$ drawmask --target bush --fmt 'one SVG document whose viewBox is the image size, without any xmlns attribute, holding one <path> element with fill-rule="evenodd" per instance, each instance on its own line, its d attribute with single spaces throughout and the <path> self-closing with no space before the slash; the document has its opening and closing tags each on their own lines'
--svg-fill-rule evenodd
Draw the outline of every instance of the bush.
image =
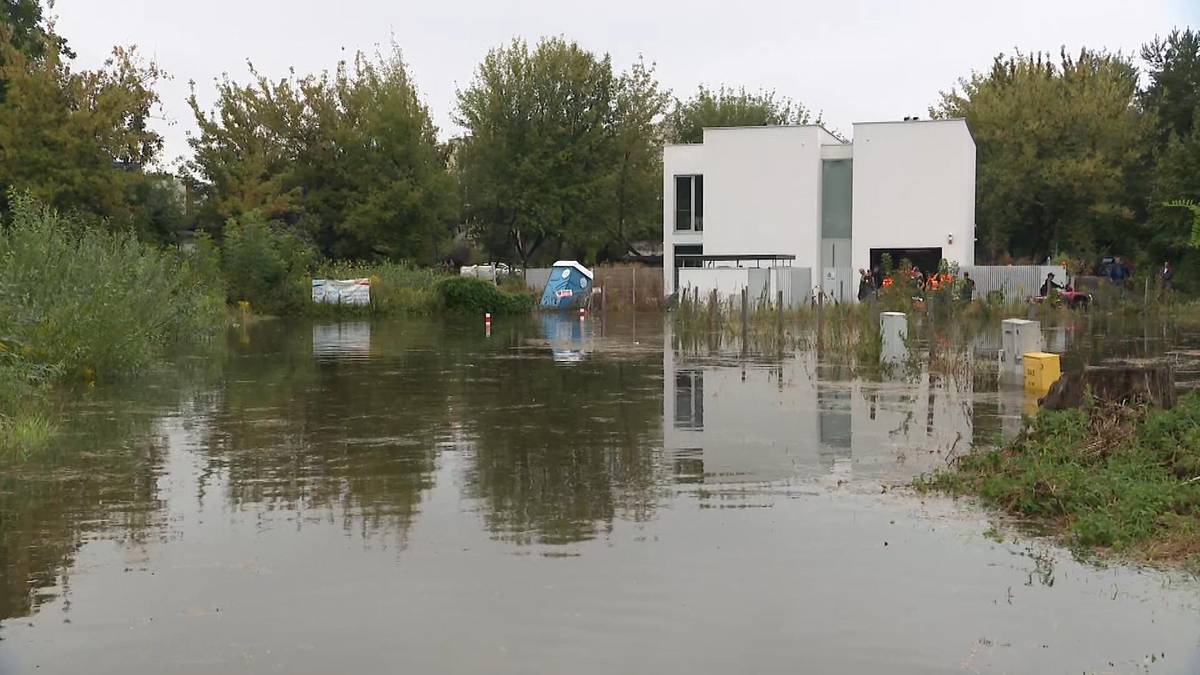
<svg viewBox="0 0 1200 675">
<path fill-rule="evenodd" d="M 223 304 L 215 268 L 207 259 L 173 250 L 161 250 L 142 243 L 131 234 L 90 227 L 35 203 L 29 196 L 11 195 L 12 223 L 0 233 L 0 340 L 19 346 L 19 353 L 25 361 L 45 364 L 89 378 L 99 375 L 134 372 L 152 362 L 166 345 L 174 341 L 212 334 L 222 326 Z"/>
<path fill-rule="evenodd" d="M 249 214 L 241 220 L 230 219 L 225 226 L 221 263 L 226 282 L 226 292 L 229 302 L 248 301 L 255 310 L 275 314 L 299 313 L 310 303 L 311 291 L 308 270 L 314 259 L 313 250 L 309 245 L 291 233 L 275 230 L 256 214 Z"/>
<path fill-rule="evenodd" d="M 531 312 L 534 302 L 534 296 L 530 293 L 514 293 L 503 291 L 492 283 L 480 279 L 465 277 L 449 277 L 441 280 L 435 286 L 442 308 L 448 311 L 480 314 L 488 312 L 495 314 L 518 314 Z"/>
<path fill-rule="evenodd" d="M 1148 558 L 1177 559 L 1200 553 L 1200 484 L 1195 481 L 1200 471 L 1200 392 L 1182 396 L 1173 410 L 1166 411 L 1095 404 L 1082 410 L 1041 411 L 1026 431 L 1004 447 L 971 451 L 951 469 L 917 479 L 916 486 L 977 495 L 988 503 L 1060 530 L 1079 546 L 1134 550 Z"/>
</svg>

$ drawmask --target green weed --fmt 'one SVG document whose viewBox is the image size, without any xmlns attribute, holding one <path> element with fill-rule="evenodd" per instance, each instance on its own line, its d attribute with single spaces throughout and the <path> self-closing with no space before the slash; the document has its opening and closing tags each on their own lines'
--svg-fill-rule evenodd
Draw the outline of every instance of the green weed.
<svg viewBox="0 0 1200 675">
<path fill-rule="evenodd" d="M 957 460 L 951 468 L 917 478 L 916 488 L 979 496 L 985 503 L 1039 523 L 1061 533 L 1067 543 L 1086 548 L 1109 549 L 1152 560 L 1186 561 L 1200 552 L 1200 392 L 1183 396 L 1172 411 L 1092 405 L 1082 409 L 1039 413 L 1020 436 L 1002 447 L 977 449 Z"/>
</svg>

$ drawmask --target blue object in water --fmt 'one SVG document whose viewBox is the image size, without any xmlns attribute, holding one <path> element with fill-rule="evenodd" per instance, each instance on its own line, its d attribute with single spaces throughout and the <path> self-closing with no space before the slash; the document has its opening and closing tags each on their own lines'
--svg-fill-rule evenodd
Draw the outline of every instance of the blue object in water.
<svg viewBox="0 0 1200 675">
<path fill-rule="evenodd" d="M 592 290 L 593 273 L 575 261 L 559 261 L 554 263 L 544 289 L 540 303 L 541 309 L 559 310 L 576 308 L 584 306 Z"/>
</svg>

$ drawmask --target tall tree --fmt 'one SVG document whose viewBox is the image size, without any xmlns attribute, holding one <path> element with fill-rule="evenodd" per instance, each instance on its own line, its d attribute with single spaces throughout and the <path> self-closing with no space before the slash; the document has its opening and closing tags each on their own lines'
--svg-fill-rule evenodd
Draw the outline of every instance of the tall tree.
<svg viewBox="0 0 1200 675">
<path fill-rule="evenodd" d="M 659 239 L 661 222 L 663 120 L 671 100 L 670 94 L 660 88 L 654 74 L 653 65 L 648 66 L 640 59 L 617 79 L 614 101 L 614 135 L 617 159 L 614 202 L 615 207 L 613 243 L 623 251 L 632 248 L 632 242 L 644 238 Z"/>
<path fill-rule="evenodd" d="M 1195 270 L 1200 260 L 1200 252 L 1194 248 L 1194 222 L 1188 210 L 1165 205 L 1180 200 L 1200 201 L 1200 31 L 1175 29 L 1164 39 L 1157 38 L 1142 47 L 1141 55 L 1146 64 L 1148 83 L 1141 95 L 1142 103 L 1155 126 L 1153 164 L 1148 190 L 1148 230 L 1145 244 L 1154 257 L 1177 261 L 1179 287 L 1196 288 L 1200 279 Z"/>
<path fill-rule="evenodd" d="M 1063 51 L 1057 61 L 1047 54 L 997 56 L 991 69 L 962 80 L 958 89 L 943 93 L 940 102 L 929 111 L 936 117 L 965 117 L 978 147 L 977 221 L 984 257 L 995 259 L 1005 254 L 1043 258 L 1066 246 L 1080 252 L 1123 248 L 1136 240 L 1135 222 L 1140 201 L 1132 192 L 1144 154 L 1145 122 L 1136 105 L 1137 71 L 1126 56 L 1084 49 L 1075 57 Z"/>
<path fill-rule="evenodd" d="M 60 41 L 51 36 L 43 40 L 43 48 L 31 55 L 8 40 L 0 40 L 0 80 L 6 84 L 5 98 L 0 104 L 0 195 L 11 188 L 27 192 L 47 204 L 64 211 L 77 210 L 105 218 L 116 226 L 130 226 L 140 206 L 129 197 L 137 182 L 146 179 L 141 170 L 159 157 L 163 138 L 150 127 L 150 119 L 160 102 L 155 86 L 164 75 L 155 64 L 143 62 L 134 48 L 116 48 L 101 69 L 74 71 L 59 48 Z"/>
<path fill-rule="evenodd" d="M 804 106 L 785 97 L 777 97 L 775 92 L 766 90 L 751 92 L 743 88 L 734 89 L 723 85 L 715 91 L 701 85 L 694 96 L 685 101 L 677 100 L 666 121 L 668 139 L 674 143 L 700 143 L 703 139 L 703 128 L 708 127 L 787 125 L 808 124 L 812 118 L 810 111 Z"/>
<path fill-rule="evenodd" d="M 1141 48 L 1141 56 L 1146 65 L 1148 84 L 1139 96 L 1144 108 L 1154 116 L 1158 143 L 1164 146 L 1172 134 L 1181 137 L 1187 137 L 1194 129 L 1196 112 L 1200 109 L 1200 31 L 1189 28 L 1185 30 L 1172 30 L 1165 39 L 1156 37 Z"/>
<path fill-rule="evenodd" d="M 254 213 L 314 236 L 324 254 L 342 258 L 431 258 L 439 241 L 448 234 L 454 212 L 455 191 L 428 109 L 421 100 L 397 49 L 372 59 L 358 53 L 352 63 L 340 63 L 334 72 L 271 81 L 251 68 L 252 82 L 243 86 L 226 78 L 219 83 L 216 112 L 204 113 L 193 94 L 189 100 L 201 132 L 190 141 L 195 156 L 188 169 L 206 193 L 204 222 L 214 229 L 228 219 Z"/>
<path fill-rule="evenodd" d="M 5 40 L 16 50 L 29 57 L 40 57 L 44 55 L 48 46 L 66 58 L 74 58 L 75 54 L 69 48 L 65 40 L 53 32 L 40 0 L 7 0 L 0 4 L 0 40 Z M 3 101 L 6 85 L 4 79 L 0 77 L 0 101 Z M 0 53 L 0 68 L 4 65 L 6 57 Z"/>
<path fill-rule="evenodd" d="M 593 258 L 605 240 L 605 214 L 612 201 L 612 169 L 615 157 L 612 129 L 615 84 L 609 56 L 597 57 L 573 42 L 554 38 L 543 40 L 532 51 L 523 40 L 514 40 L 510 45 L 490 51 L 478 68 L 473 82 L 458 94 L 457 120 L 469 132 L 461 144 L 458 161 L 466 212 L 480 240 L 493 253 L 516 258 L 524 265 L 549 241 L 565 246 L 583 258 Z"/>
</svg>

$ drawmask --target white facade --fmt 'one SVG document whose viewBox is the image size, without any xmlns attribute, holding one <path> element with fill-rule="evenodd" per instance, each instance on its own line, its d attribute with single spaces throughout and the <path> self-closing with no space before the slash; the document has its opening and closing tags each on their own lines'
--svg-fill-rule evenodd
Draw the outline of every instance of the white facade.
<svg viewBox="0 0 1200 675">
<path fill-rule="evenodd" d="M 974 143 L 964 120 L 934 120 L 894 123 L 863 123 L 854 125 L 853 156 L 853 221 L 852 266 L 855 270 L 869 266 L 871 248 L 912 248 L 941 247 L 943 258 L 965 265 L 974 265 L 974 233 L 976 156 Z"/>
<path fill-rule="evenodd" d="M 967 266 L 974 262 L 975 147 L 963 119 L 855 124 L 853 143 L 842 142 L 820 126 L 741 127 L 705 129 L 702 144 L 670 145 L 664 149 L 663 206 L 664 238 L 664 290 L 668 295 L 676 291 L 676 256 L 795 256 L 790 265 L 811 270 L 813 282 L 837 289 L 838 299 L 853 295 L 857 282 L 856 269 L 870 267 L 883 250 L 917 249 Z M 704 266 L 770 266 L 776 263 L 708 260 Z"/>
</svg>

